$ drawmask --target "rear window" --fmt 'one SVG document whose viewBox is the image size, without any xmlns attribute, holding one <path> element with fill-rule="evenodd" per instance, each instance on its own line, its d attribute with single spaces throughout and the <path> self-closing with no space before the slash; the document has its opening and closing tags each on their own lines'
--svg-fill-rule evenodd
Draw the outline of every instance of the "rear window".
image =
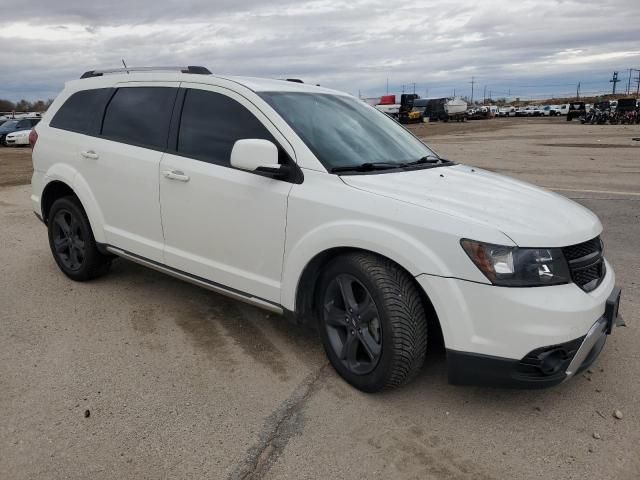
<svg viewBox="0 0 640 480">
<path fill-rule="evenodd" d="M 97 134 L 99 130 L 105 106 L 113 91 L 111 88 L 104 88 L 79 91 L 70 96 L 62 106 L 56 113 L 50 123 L 51 127 L 87 134 Z"/>
<path fill-rule="evenodd" d="M 166 149 L 168 132 L 177 89 L 169 87 L 125 87 L 117 90 L 106 109 L 102 130 L 102 137 L 126 143 L 161 150 Z"/>
</svg>

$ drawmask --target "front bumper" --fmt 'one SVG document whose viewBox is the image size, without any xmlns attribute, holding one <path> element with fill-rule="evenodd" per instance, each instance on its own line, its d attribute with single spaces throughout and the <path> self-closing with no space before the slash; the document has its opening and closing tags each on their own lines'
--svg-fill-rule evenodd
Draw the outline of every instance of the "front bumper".
<svg viewBox="0 0 640 480">
<path fill-rule="evenodd" d="M 620 288 L 614 288 L 606 301 L 605 312 L 591 327 L 584 336 L 561 344 L 537 348 L 518 360 L 451 350 L 447 349 L 447 360 L 450 383 L 460 385 L 478 385 L 519 388 L 543 388 L 553 386 L 565 381 L 589 367 L 598 357 L 614 327 L 624 325 L 624 321 L 618 313 L 620 297 Z"/>
</svg>

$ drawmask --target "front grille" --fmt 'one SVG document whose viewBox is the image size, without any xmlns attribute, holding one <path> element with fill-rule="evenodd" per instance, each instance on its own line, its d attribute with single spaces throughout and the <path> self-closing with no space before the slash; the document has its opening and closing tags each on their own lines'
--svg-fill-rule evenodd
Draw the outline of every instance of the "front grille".
<svg viewBox="0 0 640 480">
<path fill-rule="evenodd" d="M 599 237 L 594 238 L 594 239 L 575 245 L 563 248 L 563 252 L 565 257 L 568 261 L 575 260 L 586 256 L 596 251 L 602 251 L 602 247 L 601 242 Z"/>
<path fill-rule="evenodd" d="M 562 249 L 568 264 L 572 279 L 579 287 L 588 292 L 594 290 L 600 283 L 604 277 L 606 272 L 603 254 L 603 245 L 599 237 L 597 237 L 588 241 L 578 244 L 566 247 Z"/>
</svg>

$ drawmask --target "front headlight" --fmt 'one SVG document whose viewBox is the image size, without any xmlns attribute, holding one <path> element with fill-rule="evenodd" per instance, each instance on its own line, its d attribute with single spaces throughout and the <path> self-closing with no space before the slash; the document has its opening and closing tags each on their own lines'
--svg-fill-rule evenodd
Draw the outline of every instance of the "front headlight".
<svg viewBox="0 0 640 480">
<path fill-rule="evenodd" d="M 513 287 L 524 287 L 553 285 L 569 283 L 570 279 L 570 274 L 567 263 L 560 248 L 524 248 L 489 244 L 463 239 L 460 244 L 473 262 L 494 285 Z"/>
</svg>

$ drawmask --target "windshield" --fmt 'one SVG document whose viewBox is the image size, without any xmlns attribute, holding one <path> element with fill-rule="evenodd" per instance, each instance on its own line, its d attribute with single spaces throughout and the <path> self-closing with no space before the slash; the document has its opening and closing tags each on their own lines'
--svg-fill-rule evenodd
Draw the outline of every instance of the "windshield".
<svg viewBox="0 0 640 480">
<path fill-rule="evenodd" d="M 17 125 L 19 121 L 17 120 L 9 120 L 7 121 L 1 125 L 0 124 L 0 129 L 5 130 L 13 129 Z"/>
<path fill-rule="evenodd" d="M 259 95 L 274 108 L 301 138 L 328 170 L 345 169 L 366 165 L 382 165 L 392 168 L 398 168 L 405 164 L 418 161 L 426 157 L 438 157 L 430 149 L 396 122 L 374 108 L 352 97 L 328 94 L 279 92 L 263 92 Z"/>
</svg>

